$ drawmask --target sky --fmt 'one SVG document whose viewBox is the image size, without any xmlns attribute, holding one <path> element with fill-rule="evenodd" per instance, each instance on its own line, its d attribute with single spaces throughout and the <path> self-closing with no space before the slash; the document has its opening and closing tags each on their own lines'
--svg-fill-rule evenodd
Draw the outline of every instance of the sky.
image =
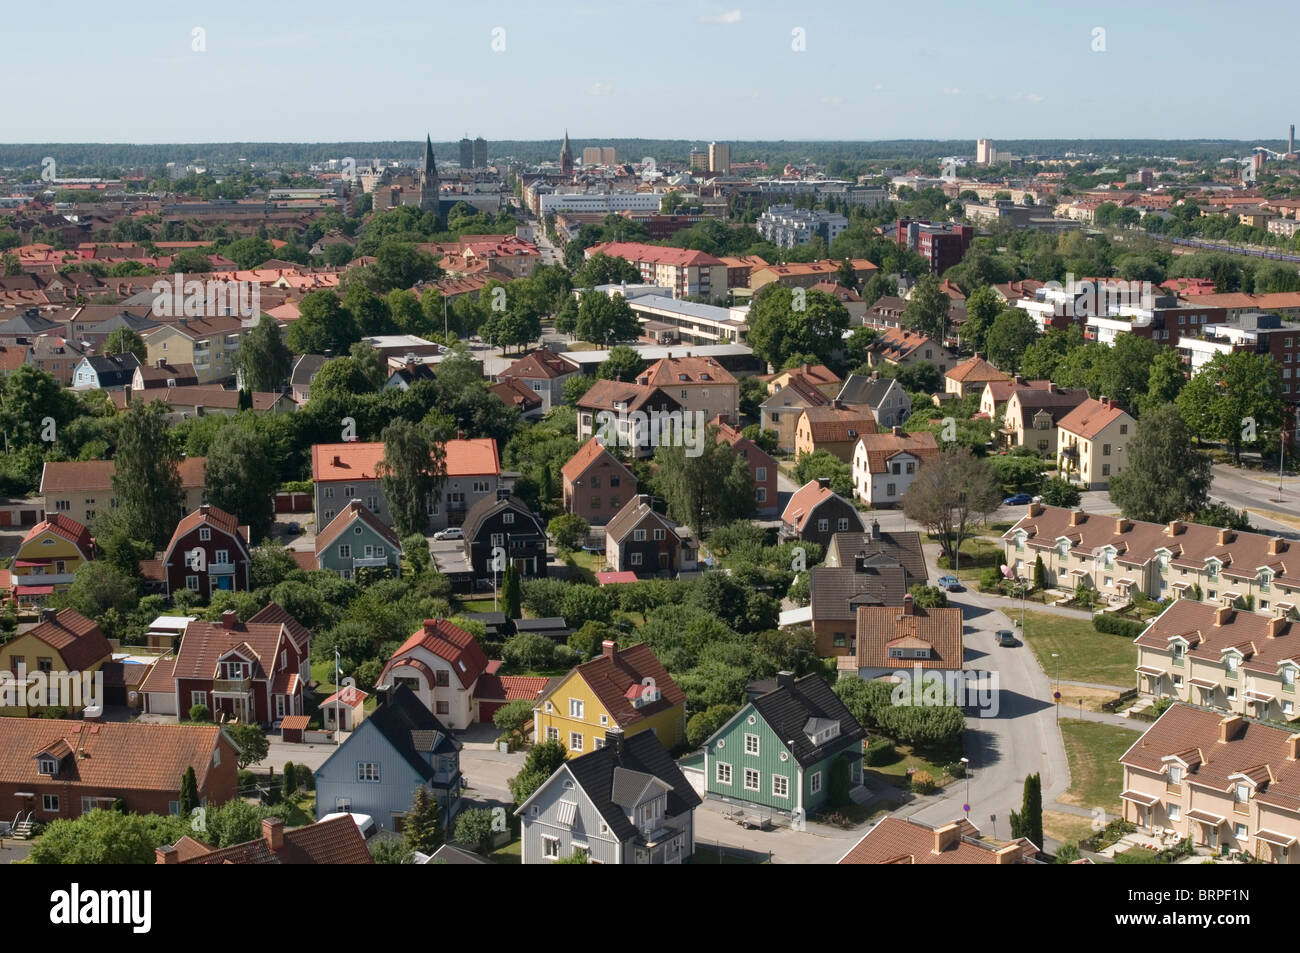
<svg viewBox="0 0 1300 953">
<path fill-rule="evenodd" d="M 56 17 L 45 4 L 10 4 L 0 24 L 0 78 L 8 92 L 0 117 L 1 142 L 105 142 L 362 141 L 459 138 L 518 139 L 630 137 L 712 140 L 861 140 L 907 138 L 1285 138 L 1288 123 L 1300 121 L 1292 53 L 1300 28 L 1300 2 L 1268 0 L 1250 6 L 1250 33 L 1243 35 L 1245 7 L 1225 0 L 1091 0 L 1087 4 L 1060 0 L 751 2 L 744 0 L 498 0 L 494 2 L 227 0 L 219 3 L 61 0 Z"/>
</svg>

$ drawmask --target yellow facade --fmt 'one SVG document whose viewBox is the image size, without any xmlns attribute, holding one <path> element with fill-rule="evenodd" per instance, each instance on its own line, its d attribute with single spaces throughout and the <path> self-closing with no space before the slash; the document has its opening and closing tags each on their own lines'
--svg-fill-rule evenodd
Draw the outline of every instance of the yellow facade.
<svg viewBox="0 0 1300 953">
<path fill-rule="evenodd" d="M 145 336 L 148 364 L 155 367 L 160 360 L 172 365 L 192 364 L 198 383 L 202 385 L 226 379 L 234 375 L 233 357 L 239 346 L 243 330 L 237 329 L 208 333 L 195 340 L 171 326 L 165 326 Z"/>
<path fill-rule="evenodd" d="M 0 647 L 0 669 L 16 676 L 20 661 L 28 678 L 35 672 L 68 673 L 71 668 L 56 649 L 35 636 L 30 631 L 17 637 Z M 27 716 L 41 710 L 24 705 L 0 705 L 0 716 Z M 98 671 L 103 664 L 112 658 L 107 652 L 103 657 L 79 668 L 77 672 L 93 673 Z M 14 683 L 11 690 L 17 692 L 19 698 L 24 698 L 22 683 Z M 84 706 L 61 704 L 57 707 L 76 709 Z"/>
<path fill-rule="evenodd" d="M 53 586 L 56 591 L 67 589 L 72 583 L 75 572 L 86 560 L 84 554 L 73 541 L 52 530 L 47 530 L 21 544 L 12 564 L 11 574 L 15 586 Z M 38 562 L 42 565 L 24 566 L 23 562 Z"/>
<path fill-rule="evenodd" d="M 564 744 L 570 757 L 576 757 L 594 750 L 603 743 L 607 729 L 617 726 L 610 714 L 577 670 L 571 672 L 534 712 L 535 741 L 540 742 L 556 737 Z M 652 715 L 622 726 L 627 737 L 648 730 L 654 730 L 661 744 L 670 751 L 683 742 L 685 729 L 685 709 L 683 702 Z"/>
</svg>

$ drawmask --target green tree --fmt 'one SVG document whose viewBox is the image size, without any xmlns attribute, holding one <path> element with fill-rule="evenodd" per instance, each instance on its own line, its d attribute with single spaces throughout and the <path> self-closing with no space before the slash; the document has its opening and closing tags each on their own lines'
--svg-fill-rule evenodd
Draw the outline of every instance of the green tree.
<svg viewBox="0 0 1300 953">
<path fill-rule="evenodd" d="M 269 314 L 263 313 L 258 324 L 241 339 L 239 347 L 233 358 L 233 364 L 243 389 L 252 392 L 278 392 L 285 386 L 292 367 L 292 354 L 282 339 L 278 323 Z"/>
<path fill-rule="evenodd" d="M 94 560 L 83 564 L 77 568 L 71 585 L 65 590 L 55 594 L 51 601 L 54 606 L 72 608 L 89 618 L 103 621 L 103 617 L 111 611 L 124 616 L 134 608 L 139 589 L 137 580 L 108 561 Z"/>
<path fill-rule="evenodd" d="M 521 577 L 518 569 L 512 561 L 506 568 L 503 577 L 501 598 L 507 620 L 514 620 L 522 617 L 522 600 Z"/>
<path fill-rule="evenodd" d="M 226 731 L 239 749 L 238 766 L 241 770 L 263 761 L 269 752 L 269 742 L 263 730 L 259 725 L 250 723 L 241 723 L 227 727 Z"/>
<path fill-rule="evenodd" d="M 596 252 L 586 259 L 573 275 L 574 287 L 585 288 L 594 288 L 600 285 L 625 283 L 638 285 L 641 281 L 640 273 L 636 266 L 622 257 L 606 255 L 602 252 Z"/>
<path fill-rule="evenodd" d="M 1037 772 L 1025 778 L 1022 802 L 1022 808 L 1019 813 L 1012 811 L 1010 817 L 1012 838 L 1023 837 L 1041 849 L 1043 842 L 1043 831 L 1041 777 Z"/>
<path fill-rule="evenodd" d="M 729 704 L 718 704 L 693 714 L 687 722 L 686 731 L 687 742 L 693 749 L 698 748 L 737 712 L 739 707 Z"/>
<path fill-rule="evenodd" d="M 976 457 L 966 447 L 955 447 L 943 451 L 938 458 L 922 466 L 903 500 L 905 514 L 939 536 L 943 555 L 950 560 L 964 538 L 970 525 L 984 520 L 1001 505 L 1001 489 L 988 462 Z"/>
<path fill-rule="evenodd" d="M 567 751 L 562 742 L 558 740 L 536 743 L 529 753 L 519 774 L 507 782 L 513 801 L 517 805 L 524 803 L 546 779 L 566 761 Z"/>
<path fill-rule="evenodd" d="M 1078 506 L 1081 500 L 1081 494 L 1078 487 L 1066 480 L 1056 477 L 1045 480 L 1039 491 L 1044 503 L 1053 506 L 1072 508 Z"/>
<path fill-rule="evenodd" d="M 382 433 L 385 451 L 380 467 L 380 483 L 399 535 L 421 532 L 427 523 L 427 500 L 439 491 L 446 474 L 444 446 L 430 440 L 422 426 L 399 418 L 389 424 Z"/>
<path fill-rule="evenodd" d="M 429 854 L 433 853 L 443 842 L 444 838 L 441 821 L 442 811 L 437 801 L 426 786 L 421 785 L 415 789 L 411 808 L 405 819 L 403 834 L 406 845 L 409 850 Z"/>
<path fill-rule="evenodd" d="M 105 340 L 102 351 L 106 355 L 132 354 L 143 364 L 147 359 L 147 348 L 141 336 L 135 331 L 127 327 L 120 327 L 111 332 Z"/>
<path fill-rule="evenodd" d="M 287 346 L 296 354 L 323 354 L 328 352 L 341 353 L 360 338 L 360 332 L 353 318 L 342 306 L 334 292 L 323 289 L 307 293 L 299 302 L 299 318 L 292 323 L 287 335 Z"/>
<path fill-rule="evenodd" d="M 3 388 L 0 392 L 0 428 L 4 430 L 5 442 L 0 447 L 9 453 L 26 446 L 36 446 L 46 450 L 78 413 L 77 401 L 73 393 L 64 389 L 53 376 L 31 364 L 22 364 L 3 380 Z M 52 429 L 49 425 L 51 419 L 54 425 Z"/>
<path fill-rule="evenodd" d="M 200 805 L 195 769 L 191 766 L 186 768 L 185 772 L 182 777 L 179 798 L 179 817 L 188 818 L 194 808 Z"/>
<path fill-rule="evenodd" d="M 557 548 L 571 551 L 580 548 L 587 536 L 589 529 L 588 521 L 575 514 L 565 513 L 551 519 L 547 526 L 547 532 L 555 541 Z"/>
<path fill-rule="evenodd" d="M 527 729 L 533 724 L 533 702 L 529 699 L 516 699 L 497 709 L 493 716 L 493 722 L 496 728 L 504 735 L 516 740 L 522 739 Z"/>
<path fill-rule="evenodd" d="M 718 441 L 716 425 L 705 429 L 699 455 L 679 441 L 657 446 L 654 457 L 658 472 L 655 487 L 667 503 L 669 516 L 689 526 L 700 537 L 710 528 L 749 515 L 755 507 L 753 476 L 745 459 L 733 455 L 727 443 Z"/>
<path fill-rule="evenodd" d="M 1269 430 L 1276 432 L 1283 415 L 1280 368 L 1270 355 L 1243 351 L 1217 355 L 1189 381 L 1178 396 L 1177 405 L 1189 427 L 1199 438 L 1227 442 L 1238 465 L 1243 445 L 1265 436 Z"/>
<path fill-rule="evenodd" d="M 1208 504 L 1212 475 L 1212 459 L 1191 447 L 1191 434 L 1176 404 L 1167 403 L 1146 413 L 1137 424 L 1136 433 L 1127 448 L 1128 461 L 1125 467 L 1111 478 L 1110 498 L 1129 519 L 1162 523 L 1191 517 Z"/>
<path fill-rule="evenodd" d="M 987 336 L 995 320 L 1003 311 L 1005 304 L 992 286 L 984 285 L 972 291 L 966 300 L 967 317 L 961 328 L 961 336 L 962 346 L 974 352 L 987 353 Z"/>
<path fill-rule="evenodd" d="M 463 811 L 456 817 L 455 836 L 459 843 L 466 844 L 483 855 L 490 851 L 495 832 L 493 811 L 483 808 L 472 808 Z"/>
<path fill-rule="evenodd" d="M 611 380 L 627 382 L 633 381 L 645 366 L 637 351 L 627 345 L 618 345 L 611 349 L 607 360 L 599 366 L 597 375 L 598 379 Z"/>
<path fill-rule="evenodd" d="M 587 292 L 582 295 L 574 332 L 578 338 L 603 347 L 621 341 L 635 340 L 640 335 L 640 326 L 635 314 L 621 294 L 607 295 L 597 292 Z"/>
<path fill-rule="evenodd" d="M 269 440 L 263 433 L 235 424 L 229 424 L 219 429 L 208 450 L 205 475 L 211 504 L 239 518 L 240 523 L 249 526 L 251 541 L 256 544 L 265 538 L 274 520 L 274 494 L 279 482 Z"/>
<path fill-rule="evenodd" d="M 151 864 L 155 862 L 157 848 L 174 842 L 189 833 L 188 816 L 170 817 L 154 814 L 127 814 L 103 809 L 92 811 L 72 820 L 55 820 L 32 846 L 28 861 L 33 864 L 96 865 Z"/>
<path fill-rule="evenodd" d="M 178 468 L 180 456 L 171 437 L 165 407 L 159 400 L 147 405 L 135 401 L 119 416 L 118 441 L 112 486 L 126 528 L 131 538 L 147 540 L 159 549 L 169 540 L 183 511 L 184 495 Z"/>
<path fill-rule="evenodd" d="M 945 335 L 951 301 L 937 279 L 932 275 L 927 274 L 920 277 L 916 283 L 901 318 L 903 326 L 921 332 L 937 342 L 942 342 Z"/>
<path fill-rule="evenodd" d="M 819 363 L 828 363 L 842 346 L 842 335 L 849 327 L 849 314 L 841 301 L 823 292 L 788 288 L 773 282 L 763 287 L 755 296 L 750 308 L 748 341 L 756 356 L 776 368 L 782 368 L 794 355 L 814 355 Z"/>
<path fill-rule="evenodd" d="M 529 632 L 520 632 L 506 641 L 502 648 L 502 658 L 514 668 L 521 671 L 542 671 L 550 667 L 554 659 L 555 645 L 551 639 L 541 634 Z"/>
<path fill-rule="evenodd" d="M 297 768 L 293 762 L 289 761 L 284 766 L 282 773 L 282 788 L 284 797 L 289 799 L 297 790 L 298 785 L 297 772 Z"/>
<path fill-rule="evenodd" d="M 1005 373 L 1014 374 L 1018 371 L 1022 354 L 1038 337 L 1037 327 L 1027 313 L 1018 308 L 1005 310 L 995 318 L 987 333 L 985 345 L 989 360 Z"/>
<path fill-rule="evenodd" d="M 1150 368 L 1146 394 L 1138 404 L 1143 415 L 1154 409 L 1175 401 L 1186 382 L 1181 359 L 1177 349 L 1166 347 L 1160 349 L 1155 355 Z"/>
</svg>

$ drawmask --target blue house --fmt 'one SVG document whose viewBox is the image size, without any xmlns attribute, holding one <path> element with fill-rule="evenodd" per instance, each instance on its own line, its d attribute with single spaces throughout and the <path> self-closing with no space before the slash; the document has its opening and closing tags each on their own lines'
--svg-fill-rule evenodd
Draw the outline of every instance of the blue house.
<svg viewBox="0 0 1300 953">
<path fill-rule="evenodd" d="M 315 773 L 317 820 L 333 812 L 361 813 L 372 817 L 378 829 L 400 832 L 418 787 L 429 788 L 442 809 L 442 822 L 446 830 L 460 809 L 462 784 L 459 757 L 462 746 L 406 686 L 400 685 L 385 697 L 381 690 L 378 707 L 349 736 Z"/>
<path fill-rule="evenodd" d="M 353 579 L 357 570 L 364 568 L 387 569 L 400 578 L 401 543 L 398 536 L 359 500 L 352 500 L 317 536 L 315 542 L 317 568 L 334 572 L 345 579 Z"/>
</svg>

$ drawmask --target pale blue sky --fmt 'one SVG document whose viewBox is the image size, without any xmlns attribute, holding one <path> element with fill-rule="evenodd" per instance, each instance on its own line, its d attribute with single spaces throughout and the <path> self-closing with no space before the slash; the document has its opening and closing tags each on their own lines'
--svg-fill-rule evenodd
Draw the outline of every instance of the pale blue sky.
<svg viewBox="0 0 1300 953">
<path fill-rule="evenodd" d="M 580 0 L 475 2 L 239 0 L 209 3 L 64 0 L 57 5 L 13 2 L 0 22 L 0 75 L 7 93 L 0 117 L 0 142 L 90 141 L 135 142 L 411 140 L 430 131 L 436 141 L 483 134 L 488 140 L 558 138 L 565 126 L 576 139 L 611 137 L 708 139 L 1063 138 L 1281 138 L 1300 115 L 1293 44 L 1300 33 L 1300 3 L 1277 0 L 1245 6 L 1220 0 L 1095 0 L 1086 4 L 1058 0 L 757 2 L 742 0 Z M 193 52 L 192 29 L 206 30 L 206 52 Z M 1092 51 L 1095 27 L 1104 28 L 1106 52 Z M 791 49 L 795 28 L 805 31 L 806 52 Z M 504 29 L 505 51 L 493 52 L 493 29 Z"/>
</svg>

